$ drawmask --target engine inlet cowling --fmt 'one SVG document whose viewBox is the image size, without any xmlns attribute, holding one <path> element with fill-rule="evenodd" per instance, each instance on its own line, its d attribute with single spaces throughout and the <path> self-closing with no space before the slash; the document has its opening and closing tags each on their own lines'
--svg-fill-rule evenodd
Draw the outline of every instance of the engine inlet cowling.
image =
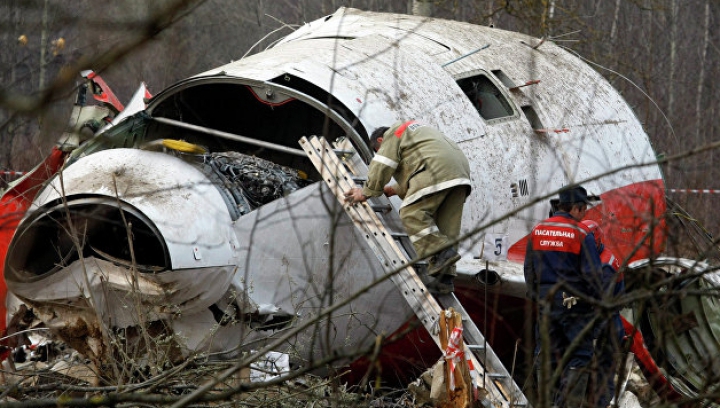
<svg viewBox="0 0 720 408">
<path fill-rule="evenodd" d="M 25 282 L 34 280 L 60 270 L 81 258 L 92 256 L 125 266 L 133 266 L 141 272 L 159 272 L 169 268 L 169 257 L 165 243 L 154 224 L 139 211 L 131 206 L 108 197 L 82 197 L 69 199 L 67 203 L 52 203 L 37 211 L 22 223 L 11 244 L 7 261 L 6 278 L 9 281 Z"/>
</svg>

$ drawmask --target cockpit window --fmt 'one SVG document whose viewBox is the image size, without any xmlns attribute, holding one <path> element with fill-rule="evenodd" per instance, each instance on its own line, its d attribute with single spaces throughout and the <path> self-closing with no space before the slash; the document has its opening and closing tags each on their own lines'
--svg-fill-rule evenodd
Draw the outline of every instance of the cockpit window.
<svg viewBox="0 0 720 408">
<path fill-rule="evenodd" d="M 489 120 L 511 116 L 515 113 L 509 102 L 495 84 L 484 74 L 474 76 L 457 80 L 457 83 L 484 120 Z"/>
</svg>

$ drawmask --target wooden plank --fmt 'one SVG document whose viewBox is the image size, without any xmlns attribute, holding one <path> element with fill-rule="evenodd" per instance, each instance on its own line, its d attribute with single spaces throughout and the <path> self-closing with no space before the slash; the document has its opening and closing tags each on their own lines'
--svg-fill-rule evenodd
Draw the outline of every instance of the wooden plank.
<svg viewBox="0 0 720 408">
<path fill-rule="evenodd" d="M 439 301 L 446 309 L 452 308 L 461 315 L 465 322 L 464 327 L 463 334 L 466 344 L 466 349 L 469 349 L 480 361 L 485 370 L 489 374 L 485 378 L 486 381 L 492 381 L 502 394 L 504 398 L 510 401 L 515 401 L 515 406 L 527 406 L 527 401 L 525 396 L 492 348 L 486 344 L 486 340 L 479 328 L 472 322 L 467 312 L 464 308 L 461 303 L 453 293 L 438 296 Z M 485 346 L 480 350 L 474 350 L 470 349 L 469 345 L 474 345 Z"/>
</svg>

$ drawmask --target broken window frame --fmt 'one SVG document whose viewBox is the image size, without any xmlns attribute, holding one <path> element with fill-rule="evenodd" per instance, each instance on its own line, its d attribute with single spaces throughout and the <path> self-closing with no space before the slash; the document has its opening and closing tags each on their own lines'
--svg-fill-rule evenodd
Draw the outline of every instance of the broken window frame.
<svg viewBox="0 0 720 408">
<path fill-rule="evenodd" d="M 506 87 L 491 73 L 482 69 L 469 71 L 455 77 L 455 81 L 461 90 L 466 96 L 470 102 L 475 108 L 479 115 L 486 124 L 490 125 L 504 122 L 516 119 L 520 116 L 519 111 L 510 97 Z M 473 100 L 468 94 L 460 82 L 478 77 L 483 77 L 487 79 L 489 84 L 497 92 L 496 96 L 501 108 L 505 110 L 506 115 L 494 116 L 486 118 L 477 107 Z M 508 109 L 512 112 L 507 113 Z"/>
</svg>

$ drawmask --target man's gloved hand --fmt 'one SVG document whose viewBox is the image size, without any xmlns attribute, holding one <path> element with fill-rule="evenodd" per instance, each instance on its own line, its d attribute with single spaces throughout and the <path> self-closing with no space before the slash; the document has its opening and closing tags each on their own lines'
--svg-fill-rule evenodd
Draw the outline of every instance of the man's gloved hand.
<svg viewBox="0 0 720 408">
<path fill-rule="evenodd" d="M 578 297 L 573 296 L 569 296 L 564 292 L 562 293 L 563 299 L 563 306 L 565 306 L 569 309 L 570 309 L 576 304 L 579 299 Z"/>
</svg>

